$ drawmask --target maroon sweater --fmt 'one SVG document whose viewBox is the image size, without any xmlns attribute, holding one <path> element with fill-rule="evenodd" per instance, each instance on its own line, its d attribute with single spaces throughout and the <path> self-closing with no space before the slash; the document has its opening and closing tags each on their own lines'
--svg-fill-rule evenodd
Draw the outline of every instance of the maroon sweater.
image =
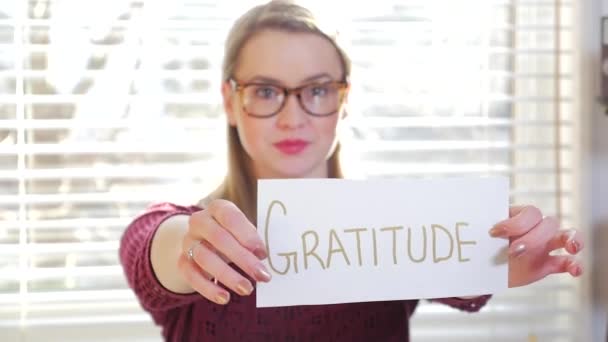
<svg viewBox="0 0 608 342">
<path fill-rule="evenodd" d="M 163 203 L 152 206 L 129 225 L 122 238 L 120 246 L 120 259 L 129 284 L 135 293 L 143 308 L 151 314 L 156 324 L 161 326 L 164 338 L 168 341 L 370 341 L 409 341 L 409 320 L 417 305 L 419 300 L 386 301 L 314 306 L 299 306 L 272 308 L 256 308 L 254 291 L 251 296 L 243 297 L 231 292 L 231 302 L 224 306 L 218 305 L 197 294 L 176 294 L 164 288 L 157 279 L 153 271 L 150 259 L 150 245 L 156 230 L 163 221 L 174 215 L 189 215 L 202 209 L 195 206 L 184 207 L 168 203 Z M 487 295 L 470 300 L 451 298 L 434 300 L 465 311 L 476 312 L 483 306 L 491 296 Z"/>
</svg>

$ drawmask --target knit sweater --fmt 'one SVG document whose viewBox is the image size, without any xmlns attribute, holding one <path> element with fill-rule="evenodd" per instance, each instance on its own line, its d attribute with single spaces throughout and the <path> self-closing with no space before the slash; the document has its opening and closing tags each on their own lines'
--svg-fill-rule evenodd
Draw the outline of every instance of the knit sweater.
<svg viewBox="0 0 608 342">
<path fill-rule="evenodd" d="M 163 287 L 155 276 L 150 259 L 151 242 L 158 227 L 165 220 L 175 215 L 189 215 L 202 209 L 195 206 L 181 206 L 169 203 L 162 203 L 151 206 L 128 226 L 121 240 L 119 255 L 128 283 L 135 293 L 142 307 L 150 313 L 155 323 L 162 327 L 162 333 L 166 341 L 372 341 L 409 341 L 409 320 L 416 308 L 419 300 L 407 300 L 308 306 L 299 306 L 268 308 L 256 308 L 255 300 L 256 294 L 255 290 L 250 296 L 242 297 L 230 290 L 232 300 L 224 306 L 213 303 L 197 293 L 187 294 L 174 293 Z M 491 295 L 486 295 L 469 300 L 448 298 L 433 300 L 464 311 L 475 312 L 485 305 Z"/>
</svg>

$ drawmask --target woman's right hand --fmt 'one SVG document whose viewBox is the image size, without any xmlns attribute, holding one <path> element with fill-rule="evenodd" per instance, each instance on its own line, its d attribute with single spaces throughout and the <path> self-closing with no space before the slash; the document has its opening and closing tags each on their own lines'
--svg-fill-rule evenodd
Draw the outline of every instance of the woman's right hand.
<svg viewBox="0 0 608 342">
<path fill-rule="evenodd" d="M 243 296 L 251 294 L 253 290 L 253 284 L 232 266 L 236 265 L 255 281 L 269 282 L 272 277 L 261 261 L 267 257 L 266 249 L 254 226 L 234 203 L 224 200 L 212 200 L 205 210 L 193 213 L 190 217 L 187 231 L 183 239 L 182 248 L 183 252 L 178 261 L 178 266 L 182 275 L 192 288 L 206 298 L 218 304 L 227 304 L 230 299 L 230 293 L 219 285 L 219 283 Z"/>
</svg>

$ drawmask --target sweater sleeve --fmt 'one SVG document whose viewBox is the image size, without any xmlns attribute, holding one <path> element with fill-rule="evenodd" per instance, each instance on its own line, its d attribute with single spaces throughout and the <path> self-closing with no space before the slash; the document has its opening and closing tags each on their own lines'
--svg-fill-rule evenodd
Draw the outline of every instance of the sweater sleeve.
<svg viewBox="0 0 608 342">
<path fill-rule="evenodd" d="M 462 311 L 471 312 L 477 312 L 483 308 L 492 296 L 490 295 L 483 295 L 481 296 L 469 299 L 456 298 L 456 297 L 449 298 L 431 299 L 430 301 L 444 304 Z"/>
<path fill-rule="evenodd" d="M 186 294 L 175 293 L 163 287 L 157 278 L 153 270 L 150 257 L 151 244 L 155 233 L 162 222 L 175 215 L 189 215 L 201 209 L 194 207 L 183 207 L 168 203 L 160 203 L 149 207 L 146 211 L 131 222 L 125 231 L 120 242 L 119 254 L 121 263 L 129 285 L 132 289 L 144 309 L 150 312 L 163 311 L 191 303 L 202 298 L 198 293 Z"/>
</svg>

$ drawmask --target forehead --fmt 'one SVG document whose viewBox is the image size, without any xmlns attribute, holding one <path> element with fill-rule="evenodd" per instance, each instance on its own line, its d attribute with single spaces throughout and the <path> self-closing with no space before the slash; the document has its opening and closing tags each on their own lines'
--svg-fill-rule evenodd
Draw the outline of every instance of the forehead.
<svg viewBox="0 0 608 342">
<path fill-rule="evenodd" d="M 258 76 L 263 76 L 283 81 L 286 85 L 294 85 L 311 76 L 321 73 L 327 73 L 337 80 L 341 78 L 343 73 L 342 65 L 337 51 L 330 41 L 318 35 L 310 33 L 297 33 L 272 30 L 265 30 L 254 35 L 243 47 L 240 53 L 238 64 L 235 75 L 239 79 L 246 80 Z"/>
</svg>

